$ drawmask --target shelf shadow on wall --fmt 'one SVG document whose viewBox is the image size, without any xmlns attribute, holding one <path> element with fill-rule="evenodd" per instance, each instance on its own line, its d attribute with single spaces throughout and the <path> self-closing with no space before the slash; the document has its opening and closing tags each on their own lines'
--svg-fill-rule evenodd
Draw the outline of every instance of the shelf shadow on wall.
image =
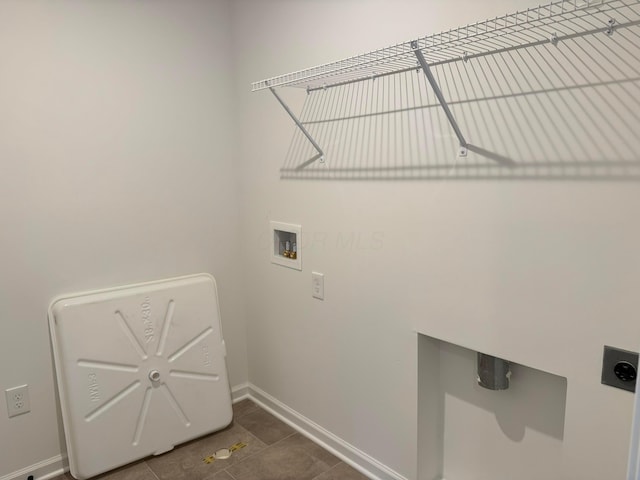
<svg viewBox="0 0 640 480">
<path fill-rule="evenodd" d="M 299 130 L 295 131 L 281 173 L 283 179 L 367 180 L 454 179 L 608 180 L 640 181 L 640 26 L 617 30 L 611 37 L 604 33 L 565 40 L 556 45 L 546 44 L 435 65 L 432 70 L 462 131 L 470 144 L 467 157 L 457 157 L 459 144 L 421 69 L 311 92 L 307 96 L 300 117 L 303 124 L 325 152 L 326 162 L 310 161 L 317 153 Z"/>
</svg>

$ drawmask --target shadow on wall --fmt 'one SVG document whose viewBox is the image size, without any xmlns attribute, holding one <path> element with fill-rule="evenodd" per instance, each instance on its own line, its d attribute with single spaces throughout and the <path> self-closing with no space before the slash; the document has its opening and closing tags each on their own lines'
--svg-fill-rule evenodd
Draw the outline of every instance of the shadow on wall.
<svg viewBox="0 0 640 480">
<path fill-rule="evenodd" d="M 567 385 L 565 378 L 513 363 L 510 389 L 499 391 L 490 391 L 479 386 L 476 381 L 476 352 L 419 334 L 419 415 L 419 479 L 452 478 L 473 478 L 479 480 L 512 477 L 515 471 L 519 480 L 551 478 L 560 470 L 564 431 Z"/>
<path fill-rule="evenodd" d="M 432 71 L 469 145 L 467 157 L 458 157 L 458 142 L 423 72 L 419 69 L 309 92 L 300 115 L 301 121 L 325 152 L 326 163 L 316 161 L 317 152 L 297 127 L 280 173 L 283 179 L 375 180 L 380 179 L 483 179 L 603 180 L 640 181 L 640 137 L 637 128 L 640 123 L 640 32 L 637 24 L 608 36 L 604 33 L 568 39 L 555 45 L 549 43 L 433 65 Z"/>
</svg>

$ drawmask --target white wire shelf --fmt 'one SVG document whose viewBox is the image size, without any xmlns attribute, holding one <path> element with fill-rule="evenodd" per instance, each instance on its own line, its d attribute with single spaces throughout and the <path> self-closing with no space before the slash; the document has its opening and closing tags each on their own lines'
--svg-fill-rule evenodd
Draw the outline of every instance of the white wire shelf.
<svg viewBox="0 0 640 480">
<path fill-rule="evenodd" d="M 560 0 L 536 7 L 442 32 L 342 60 L 252 83 L 252 91 L 278 87 L 298 87 L 312 91 L 421 68 L 416 58 L 416 51 L 422 52 L 428 64 L 433 66 L 547 43 L 553 43 L 590 34 L 611 34 L 617 29 L 640 24 L 640 0 Z"/>
</svg>

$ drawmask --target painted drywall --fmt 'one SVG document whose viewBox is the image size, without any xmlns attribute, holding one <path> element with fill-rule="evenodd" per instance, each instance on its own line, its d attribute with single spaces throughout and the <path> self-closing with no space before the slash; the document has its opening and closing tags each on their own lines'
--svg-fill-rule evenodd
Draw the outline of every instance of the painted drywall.
<svg viewBox="0 0 640 480">
<path fill-rule="evenodd" d="M 535 177 L 505 180 L 469 176 L 457 178 L 458 167 L 450 177 L 403 180 L 281 180 L 279 170 L 284 163 L 295 127 L 269 92 L 249 93 L 250 82 L 339 59 L 434 32 L 531 6 L 528 1 L 307 1 L 234 1 L 234 49 L 237 72 L 242 187 L 245 270 L 244 290 L 251 299 L 247 315 L 250 382 L 409 479 L 418 478 L 418 419 L 417 364 L 417 332 L 567 378 L 567 395 L 563 438 L 555 479 L 624 478 L 632 410 L 632 394 L 599 385 L 602 348 L 605 343 L 636 351 L 640 343 L 640 325 L 634 321 L 639 305 L 634 286 L 640 281 L 640 261 L 636 247 L 640 238 L 640 191 L 638 182 Z M 269 220 L 302 224 L 303 271 L 299 272 L 269 263 Z M 325 273 L 325 301 L 311 297 L 311 271 Z M 281 91 L 296 112 L 301 110 L 306 93 Z M 566 149 L 578 158 L 586 146 L 572 138 Z M 568 138 L 570 131 L 550 129 L 550 134 Z M 615 120 L 605 119 L 602 128 L 616 128 Z M 504 144 L 515 143 L 504 131 L 500 131 Z M 532 144 L 545 153 L 547 146 L 528 139 Z M 574 115 L 579 120 L 595 116 L 586 112 Z M 447 418 L 458 432 L 457 418 Z M 442 141 L 451 147 L 450 133 Z"/>
<path fill-rule="evenodd" d="M 633 287 L 638 284 L 639 196 L 636 182 L 549 180 L 431 179 L 363 181 L 281 181 L 279 174 L 294 130 L 290 120 L 268 93 L 249 94 L 251 81 L 352 55 L 436 31 L 530 6 L 528 1 L 321 1 L 147 2 L 13 1 L 0 3 L 0 123 L 2 251 L 0 373 L 3 387 L 30 383 L 33 413 L 10 420 L 0 415 L 0 476 L 61 453 L 45 309 L 56 294 L 207 270 L 218 278 L 232 384 L 247 379 L 246 351 L 251 383 L 408 478 L 418 478 L 418 429 L 429 419 L 419 418 L 417 331 L 467 348 L 483 350 L 567 378 L 567 403 L 558 479 L 623 478 L 632 402 L 630 394 L 599 385 L 599 365 L 603 343 L 637 350 L 640 326 L 631 321 L 639 306 Z M 268 220 L 303 224 L 303 272 L 270 264 Z M 311 270 L 325 273 L 325 301 L 311 298 Z M 286 92 L 294 108 L 301 107 L 305 92 Z M 249 320 L 246 346 L 243 316 L 245 302 Z M 605 118 L 603 128 L 615 130 Z"/>
<path fill-rule="evenodd" d="M 477 375 L 476 352 L 451 344 L 420 335 L 418 347 L 419 363 L 418 446 L 419 480 L 437 480 L 443 478 L 473 478 L 479 480 L 488 480 L 517 477 L 522 480 L 536 480 L 542 478 L 555 478 L 562 469 L 562 459 L 566 402 L 567 382 L 565 378 L 513 363 L 510 364 L 510 387 L 505 390 L 492 391 L 479 386 L 473 379 Z"/>
<path fill-rule="evenodd" d="M 242 286 L 240 276 L 238 173 L 233 157 L 234 142 L 230 39 L 230 8 L 226 1 L 107 1 L 0 1 L 0 265 L 0 390 L 27 383 L 31 394 L 31 413 L 10 419 L 5 415 L 4 394 L 0 406 L 0 477 L 59 454 L 63 449 L 59 432 L 46 311 L 52 298 L 61 294 L 206 271 L 217 278 L 231 384 L 247 381 Z"/>
</svg>

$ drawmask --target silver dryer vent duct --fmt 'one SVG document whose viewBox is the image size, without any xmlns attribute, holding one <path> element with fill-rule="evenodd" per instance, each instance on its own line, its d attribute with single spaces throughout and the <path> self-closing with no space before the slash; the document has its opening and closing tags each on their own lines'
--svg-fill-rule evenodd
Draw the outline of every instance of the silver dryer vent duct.
<svg viewBox="0 0 640 480">
<path fill-rule="evenodd" d="M 489 355 L 477 352 L 477 380 L 479 385 L 490 390 L 505 390 L 509 388 L 509 381 L 511 373 L 509 361 Z"/>
</svg>

